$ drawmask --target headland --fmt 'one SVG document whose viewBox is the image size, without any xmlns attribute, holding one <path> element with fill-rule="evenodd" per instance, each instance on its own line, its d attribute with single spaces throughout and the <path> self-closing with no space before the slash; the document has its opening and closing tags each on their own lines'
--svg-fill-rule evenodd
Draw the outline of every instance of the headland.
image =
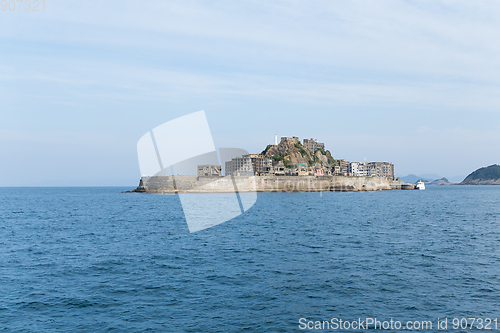
<svg viewBox="0 0 500 333">
<path fill-rule="evenodd" d="M 500 185 L 500 165 L 493 164 L 487 167 L 483 167 L 476 170 L 467 176 L 459 185 Z"/>
</svg>

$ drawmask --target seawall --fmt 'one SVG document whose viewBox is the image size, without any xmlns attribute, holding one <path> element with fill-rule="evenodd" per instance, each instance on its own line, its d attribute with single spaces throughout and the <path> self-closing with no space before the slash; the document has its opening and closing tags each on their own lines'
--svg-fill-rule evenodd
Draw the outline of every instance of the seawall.
<svg viewBox="0 0 500 333">
<path fill-rule="evenodd" d="M 394 180 L 384 177 L 360 177 L 338 176 L 262 176 L 244 177 L 238 176 L 216 177 L 176 176 L 155 176 L 153 177 L 142 177 L 139 186 L 132 192 L 161 193 L 203 193 L 244 192 L 301 192 L 336 191 L 340 192 L 351 191 L 366 191 L 389 190 L 401 186 L 396 180 L 396 187 Z"/>
</svg>

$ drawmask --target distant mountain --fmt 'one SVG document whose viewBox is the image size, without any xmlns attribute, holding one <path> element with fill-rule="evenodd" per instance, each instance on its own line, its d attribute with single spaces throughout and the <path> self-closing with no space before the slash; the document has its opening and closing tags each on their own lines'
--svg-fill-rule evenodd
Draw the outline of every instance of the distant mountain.
<svg viewBox="0 0 500 333">
<path fill-rule="evenodd" d="M 399 177 L 403 182 L 410 183 L 415 183 L 421 180 L 425 182 L 429 182 L 429 180 L 424 177 L 418 176 L 413 174 L 409 174 L 409 175 L 403 177 Z"/>
<path fill-rule="evenodd" d="M 459 176 L 447 177 L 447 178 L 440 176 L 436 174 L 423 174 L 419 175 L 409 174 L 409 175 L 402 177 L 398 177 L 405 182 L 410 183 L 415 183 L 419 181 L 419 180 L 423 180 L 426 183 L 433 185 L 440 183 L 443 181 L 442 183 L 448 183 L 452 184 L 455 183 L 459 183 L 467 177 L 463 176 Z"/>
<path fill-rule="evenodd" d="M 460 184 L 463 185 L 500 185 L 500 165 L 493 164 L 489 166 L 478 169 L 467 176 Z"/>
</svg>

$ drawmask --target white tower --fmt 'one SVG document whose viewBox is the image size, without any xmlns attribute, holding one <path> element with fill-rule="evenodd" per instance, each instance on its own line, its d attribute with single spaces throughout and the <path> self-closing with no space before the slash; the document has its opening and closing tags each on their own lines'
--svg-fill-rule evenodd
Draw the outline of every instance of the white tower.
<svg viewBox="0 0 500 333">
<path fill-rule="evenodd" d="M 277 142 L 277 133 L 275 136 L 275 145 L 279 144 Z"/>
</svg>

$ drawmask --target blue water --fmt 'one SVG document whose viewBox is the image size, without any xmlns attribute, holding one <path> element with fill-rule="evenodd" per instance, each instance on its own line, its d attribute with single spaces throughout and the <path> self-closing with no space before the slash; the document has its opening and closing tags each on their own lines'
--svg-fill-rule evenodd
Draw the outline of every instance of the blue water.
<svg viewBox="0 0 500 333">
<path fill-rule="evenodd" d="M 500 186 L 430 186 L 424 191 L 391 191 L 356 193 L 259 193 L 258 201 L 249 211 L 233 220 L 190 235 L 177 196 L 121 193 L 126 188 L 0 188 L 0 328 L 9 332 L 101 331 L 226 332 L 299 332 L 299 318 L 310 320 L 329 320 L 334 317 L 346 320 L 369 317 L 385 320 L 435 320 L 439 318 L 469 317 L 500 318 Z"/>
</svg>

